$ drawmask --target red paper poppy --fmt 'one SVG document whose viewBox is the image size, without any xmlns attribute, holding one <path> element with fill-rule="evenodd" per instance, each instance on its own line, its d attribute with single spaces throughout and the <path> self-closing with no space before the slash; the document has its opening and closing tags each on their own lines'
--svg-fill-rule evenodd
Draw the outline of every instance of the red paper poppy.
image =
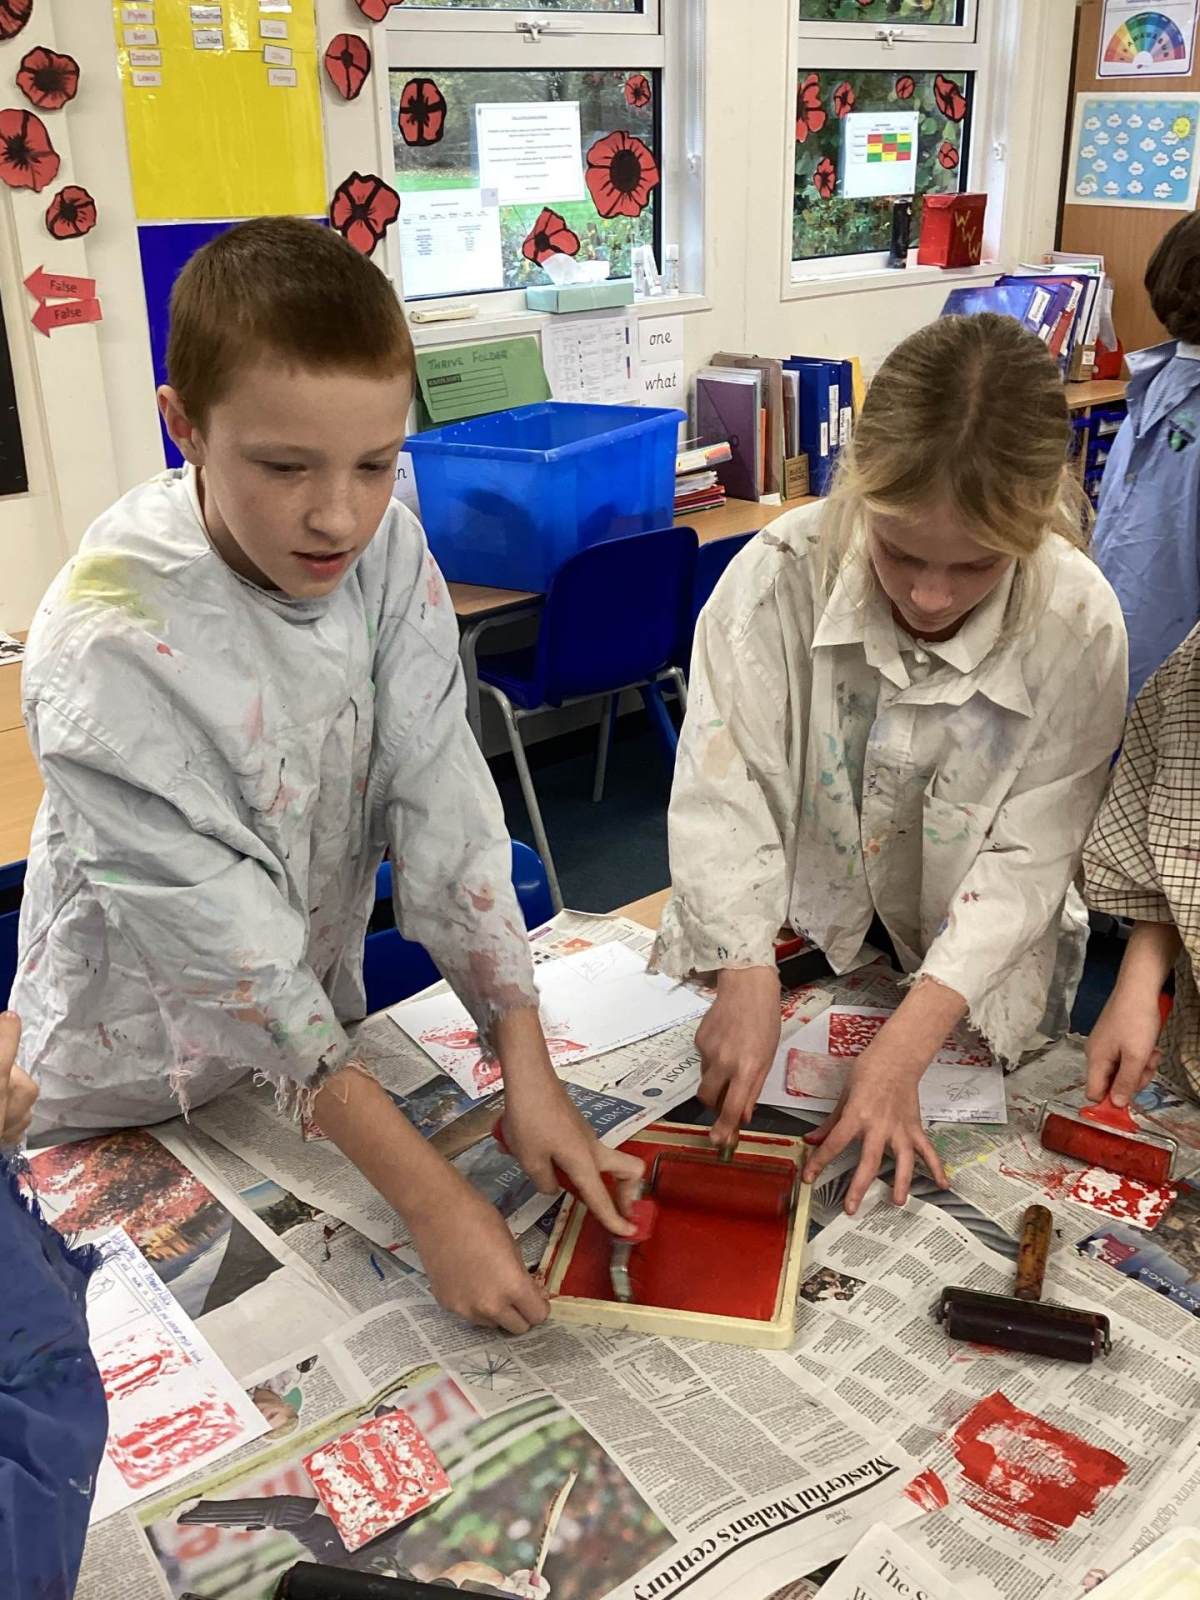
<svg viewBox="0 0 1200 1600">
<path fill-rule="evenodd" d="M 557 253 L 575 257 L 580 247 L 580 239 L 568 226 L 564 218 L 553 210 L 543 209 L 523 244 L 522 251 L 525 258 L 539 265 Z"/>
<path fill-rule="evenodd" d="M 827 114 L 823 106 L 818 75 L 814 73 L 807 76 L 799 88 L 797 99 L 796 138 L 799 143 L 805 143 L 809 133 L 820 131 L 827 119 Z"/>
<path fill-rule="evenodd" d="M 822 158 L 814 170 L 812 181 L 822 199 L 828 199 L 832 197 L 836 189 L 837 181 L 836 169 L 831 158 L 827 156 Z"/>
<path fill-rule="evenodd" d="M 948 170 L 953 170 L 958 168 L 960 157 L 957 147 L 948 141 L 943 141 L 937 152 L 937 158 L 942 167 Z"/>
<path fill-rule="evenodd" d="M 625 81 L 624 92 L 627 104 L 634 109 L 643 109 L 649 106 L 654 95 L 650 81 L 644 74 L 636 73 L 629 76 Z"/>
<path fill-rule="evenodd" d="M 331 225 L 361 254 L 370 256 L 398 215 L 400 208 L 400 195 L 375 175 L 364 175 L 354 172 L 336 190 L 331 202 L 329 214 Z"/>
<path fill-rule="evenodd" d="M 842 83 L 835 89 L 833 97 L 833 107 L 838 118 L 843 118 L 853 110 L 856 103 L 855 91 L 848 81 Z"/>
<path fill-rule="evenodd" d="M 660 182 L 659 168 L 651 151 L 641 140 L 623 131 L 617 131 L 599 140 L 588 150 L 585 179 L 597 211 L 604 218 L 619 216 L 637 217 L 646 209 L 652 191 Z"/>
<path fill-rule="evenodd" d="M 934 87 L 934 97 L 939 110 L 950 120 L 957 122 L 962 121 L 967 111 L 967 101 L 960 87 L 952 80 L 939 73 L 935 78 Z"/>
<path fill-rule="evenodd" d="M 896 78 L 894 87 L 897 98 L 903 100 L 911 99 L 915 91 L 915 80 L 912 75 L 902 74 Z"/>
<path fill-rule="evenodd" d="M 71 56 L 58 53 L 43 47 L 36 47 L 25 55 L 16 74 L 16 83 L 31 103 L 40 109 L 52 111 L 60 109 L 77 95 L 80 70 L 77 61 Z"/>
<path fill-rule="evenodd" d="M 387 16 L 393 5 L 403 3 L 403 0 L 355 0 L 359 10 L 370 22 L 382 22 Z"/>
<path fill-rule="evenodd" d="M 38 193 L 56 177 L 60 164 L 60 158 L 53 148 L 44 124 L 34 113 L 13 108 L 0 110 L 0 179 L 13 188 L 29 188 Z"/>
<path fill-rule="evenodd" d="M 401 92 L 398 116 L 398 128 L 406 144 L 419 147 L 432 145 L 440 142 L 443 137 L 447 106 L 444 96 L 434 80 L 420 77 L 408 81 Z"/>
<path fill-rule="evenodd" d="M 356 99 L 369 77 L 372 61 L 370 46 L 363 37 L 349 33 L 340 33 L 331 40 L 324 55 L 325 70 L 330 80 L 340 95 L 347 101 Z"/>
<path fill-rule="evenodd" d="M 77 185 L 67 185 L 54 196 L 45 214 L 45 221 L 48 232 L 56 239 L 79 238 L 91 232 L 97 221 L 97 209 L 95 201 L 87 190 Z"/>
<path fill-rule="evenodd" d="M 0 39 L 5 40 L 13 38 L 22 31 L 28 22 L 32 12 L 33 0 L 0 0 Z"/>
<path fill-rule="evenodd" d="M 874 3 L 874 0 L 856 0 L 859 6 L 864 9 L 868 7 Z"/>
</svg>

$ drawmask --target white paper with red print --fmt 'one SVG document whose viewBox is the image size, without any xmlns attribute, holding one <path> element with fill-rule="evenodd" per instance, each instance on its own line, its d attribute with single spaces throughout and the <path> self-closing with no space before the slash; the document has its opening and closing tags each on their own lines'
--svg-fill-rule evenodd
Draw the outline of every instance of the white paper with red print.
<svg viewBox="0 0 1200 1600">
<path fill-rule="evenodd" d="M 403 1411 L 394 1411 L 363 1423 L 316 1449 L 302 1460 L 306 1472 L 347 1550 L 353 1552 L 450 1493 L 451 1483 L 427 1439 Z"/>
<path fill-rule="evenodd" d="M 782 1038 L 759 1102 L 813 1117 L 831 1112 L 848 1082 L 854 1061 L 872 1042 L 893 1012 L 879 1007 L 833 1005 Z M 919 1084 L 922 1117 L 927 1122 L 1003 1124 L 1007 1119 L 1003 1072 L 983 1043 L 962 1024 L 939 1051 Z"/>
</svg>

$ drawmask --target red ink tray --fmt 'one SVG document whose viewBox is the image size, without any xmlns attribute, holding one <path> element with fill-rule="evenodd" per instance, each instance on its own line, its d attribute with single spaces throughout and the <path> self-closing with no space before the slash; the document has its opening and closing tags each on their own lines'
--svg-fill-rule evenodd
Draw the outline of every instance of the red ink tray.
<svg viewBox="0 0 1200 1600">
<path fill-rule="evenodd" d="M 785 1214 L 766 1216 L 748 1207 L 739 1213 L 739 1197 L 758 1186 L 747 1171 L 724 1167 L 721 1205 L 661 1203 L 653 1237 L 634 1248 L 630 1266 L 636 1303 L 622 1303 L 613 1296 L 609 1272 L 611 1237 L 573 1197 L 565 1198 L 540 1267 L 554 1320 L 600 1325 L 665 1336 L 687 1336 L 765 1348 L 786 1348 L 792 1341 L 803 1250 L 807 1236 L 810 1188 L 797 1181 L 808 1151 L 801 1138 L 743 1132 L 736 1159 L 794 1186 L 795 1201 Z M 648 1173 L 656 1154 L 712 1154 L 707 1128 L 654 1123 L 619 1147 L 645 1161 Z"/>
</svg>

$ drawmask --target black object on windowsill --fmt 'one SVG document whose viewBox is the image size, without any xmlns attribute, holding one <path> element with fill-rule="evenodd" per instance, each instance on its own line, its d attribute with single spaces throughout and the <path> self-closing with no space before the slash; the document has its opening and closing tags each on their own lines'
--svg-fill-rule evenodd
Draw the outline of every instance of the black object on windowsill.
<svg viewBox="0 0 1200 1600">
<path fill-rule="evenodd" d="M 893 200 L 892 211 L 891 241 L 887 267 L 893 269 L 906 269 L 910 245 L 913 201 L 910 197 Z"/>
</svg>

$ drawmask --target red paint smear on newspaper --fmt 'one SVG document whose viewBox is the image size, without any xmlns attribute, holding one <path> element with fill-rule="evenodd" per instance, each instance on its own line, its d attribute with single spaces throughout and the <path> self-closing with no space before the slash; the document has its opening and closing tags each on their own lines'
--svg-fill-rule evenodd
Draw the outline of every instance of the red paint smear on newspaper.
<svg viewBox="0 0 1200 1600">
<path fill-rule="evenodd" d="M 395 1412 L 370 1420 L 304 1457 L 303 1466 L 348 1551 L 353 1552 L 449 1493 L 450 1481 L 426 1438 L 404 1412 Z"/>
<path fill-rule="evenodd" d="M 101 1371 L 106 1397 L 109 1403 L 129 1397 L 190 1365 L 190 1359 L 185 1351 L 157 1327 L 151 1332 L 141 1330 L 108 1346 L 105 1350 Z"/>
<path fill-rule="evenodd" d="M 917 1505 L 921 1511 L 931 1513 L 949 1506 L 949 1493 L 943 1481 L 936 1471 L 930 1468 L 923 1471 L 908 1484 L 904 1491 L 905 1495 Z"/>
<path fill-rule="evenodd" d="M 122 1435 L 108 1438 L 107 1454 L 126 1483 L 133 1489 L 153 1487 L 168 1474 L 210 1455 L 224 1444 L 241 1439 L 246 1426 L 230 1404 L 212 1390 L 198 1400 L 180 1408 L 150 1417 Z"/>
<path fill-rule="evenodd" d="M 1115 1486 L 1126 1474 L 1127 1464 L 1111 1453 L 1014 1406 L 1000 1391 L 981 1401 L 956 1427 L 951 1444 L 964 1476 L 963 1501 L 986 1518 L 1050 1543 L 1081 1517 L 1090 1517 L 1102 1492 Z"/>
</svg>

